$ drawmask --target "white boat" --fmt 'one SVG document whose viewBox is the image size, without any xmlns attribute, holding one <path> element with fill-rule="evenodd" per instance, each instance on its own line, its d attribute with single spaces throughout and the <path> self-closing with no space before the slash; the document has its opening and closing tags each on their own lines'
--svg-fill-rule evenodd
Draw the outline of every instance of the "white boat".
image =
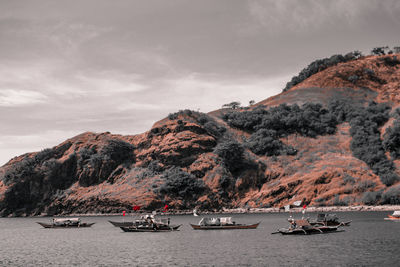
<svg viewBox="0 0 400 267">
<path fill-rule="evenodd" d="M 50 223 L 46 223 L 38 222 L 38 224 L 39 224 L 45 228 L 77 228 L 90 227 L 95 223 L 90 223 L 80 222 L 82 221 L 78 218 L 53 218 L 52 222 Z"/>
<path fill-rule="evenodd" d="M 399 221 L 400 223 L 400 211 L 394 211 L 393 214 L 387 216 L 389 217 L 385 218 L 384 219 L 384 220 Z"/>
<path fill-rule="evenodd" d="M 244 229 L 256 229 L 260 223 L 261 222 L 259 222 L 255 224 L 247 225 L 249 224 L 237 224 L 236 222 L 232 221 L 232 217 L 207 218 L 206 216 L 206 218 L 202 218 L 198 225 L 190 224 L 193 229 L 196 230 L 217 230 Z"/>
</svg>

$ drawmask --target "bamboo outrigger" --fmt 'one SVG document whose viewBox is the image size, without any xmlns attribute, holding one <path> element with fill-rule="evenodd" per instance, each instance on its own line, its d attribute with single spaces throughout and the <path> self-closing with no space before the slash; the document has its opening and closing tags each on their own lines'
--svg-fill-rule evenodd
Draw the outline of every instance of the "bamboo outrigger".
<svg viewBox="0 0 400 267">
<path fill-rule="evenodd" d="M 290 223 L 290 227 L 288 228 L 282 228 L 277 231 L 278 232 L 271 233 L 274 234 L 279 233 L 283 235 L 303 235 L 316 234 L 320 234 L 334 232 L 338 232 L 338 230 L 339 226 L 312 225 L 306 220 L 302 219 L 300 220 L 291 220 Z"/>
</svg>

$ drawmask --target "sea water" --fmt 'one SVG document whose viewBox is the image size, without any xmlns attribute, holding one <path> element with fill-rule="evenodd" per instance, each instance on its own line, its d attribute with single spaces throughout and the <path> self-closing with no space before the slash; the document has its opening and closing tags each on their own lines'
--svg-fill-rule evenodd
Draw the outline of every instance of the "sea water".
<svg viewBox="0 0 400 267">
<path fill-rule="evenodd" d="M 262 214 L 237 214 L 221 216 L 232 216 L 237 223 L 261 223 L 257 229 L 207 231 L 193 230 L 188 223 L 197 223 L 202 217 L 183 215 L 170 216 L 172 224 L 182 224 L 180 231 L 151 233 L 126 233 L 110 224 L 108 220 L 120 221 L 133 219 L 127 216 L 111 217 L 107 216 L 91 217 L 81 217 L 83 222 L 96 222 L 91 228 L 67 229 L 45 229 L 35 222 L 49 222 L 51 218 L 0 218 L 0 266 L 173 266 L 341 266 L 345 265 L 366 266 L 400 266 L 400 223 L 382 220 L 392 212 L 342 212 L 336 214 L 343 220 L 352 220 L 351 227 L 343 227 L 344 232 L 303 236 L 283 236 L 279 234 L 270 234 L 280 228 L 288 226 L 288 213 Z M 309 213 L 305 215 L 315 219 L 316 214 Z M 293 216 L 300 219 L 302 215 L 295 212 Z"/>
</svg>

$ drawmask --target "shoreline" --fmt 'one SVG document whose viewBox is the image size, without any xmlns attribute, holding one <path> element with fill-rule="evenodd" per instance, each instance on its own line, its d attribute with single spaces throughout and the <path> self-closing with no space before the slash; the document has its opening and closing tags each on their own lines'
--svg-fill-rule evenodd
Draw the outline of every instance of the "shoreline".
<svg viewBox="0 0 400 267">
<path fill-rule="evenodd" d="M 351 212 L 358 211 L 356 212 L 377 211 L 391 211 L 400 210 L 400 205 L 392 205 L 372 206 L 361 205 L 357 206 L 337 206 L 315 207 L 306 207 L 306 213 L 317 212 Z M 301 213 L 303 209 L 300 207 L 296 208 L 291 208 L 290 211 L 285 211 L 284 209 L 274 208 L 242 208 L 228 209 L 224 208 L 219 211 L 200 211 L 200 215 L 225 214 L 242 214 L 265 213 Z M 83 216 L 87 217 L 114 216 L 122 216 L 122 213 L 94 213 L 78 214 L 72 213 L 74 214 L 58 215 L 49 215 L 45 214 L 36 216 L 28 216 L 31 217 L 76 217 Z M 167 212 L 163 212 L 157 211 L 157 214 L 168 215 L 188 215 L 193 214 L 193 210 L 188 210 L 174 211 L 172 210 Z M 131 213 L 126 212 L 126 216 L 132 216 L 140 214 L 147 214 L 152 212 L 148 211 L 143 210 L 143 211 Z"/>
<path fill-rule="evenodd" d="M 364 211 L 391 211 L 400 210 L 400 205 L 392 205 L 372 206 L 361 205 L 357 206 L 337 206 L 315 207 L 311 206 L 306 208 L 306 213 L 313 212 L 340 212 L 359 211 L 363 212 Z M 300 207 L 296 208 L 291 208 L 289 212 L 282 209 L 276 208 L 251 208 L 247 210 L 245 209 L 225 209 L 223 213 L 286 213 L 298 213 L 302 212 L 303 208 Z"/>
</svg>

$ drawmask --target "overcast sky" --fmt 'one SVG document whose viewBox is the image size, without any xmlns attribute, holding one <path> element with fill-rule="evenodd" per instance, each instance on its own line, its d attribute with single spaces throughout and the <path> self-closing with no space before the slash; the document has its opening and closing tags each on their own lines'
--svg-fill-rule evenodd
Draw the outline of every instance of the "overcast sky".
<svg viewBox="0 0 400 267">
<path fill-rule="evenodd" d="M 154 122 L 181 108 L 208 112 L 232 101 L 239 101 L 246 106 L 249 100 L 260 101 L 280 92 L 288 80 L 313 60 L 334 54 L 358 50 L 369 52 L 372 47 L 384 45 L 400 45 L 400 1 L 392 0 L 322 1 L 312 0 L 241 1 L 229 0 L 209 1 L 151 0 L 141 1 L 123 0 L 113 1 L 92 0 L 66 1 L 44 0 L 30 1 L 0 0 L 0 166 L 17 155 L 54 146 L 69 138 L 86 131 L 134 134 L 148 130 Z"/>
</svg>

